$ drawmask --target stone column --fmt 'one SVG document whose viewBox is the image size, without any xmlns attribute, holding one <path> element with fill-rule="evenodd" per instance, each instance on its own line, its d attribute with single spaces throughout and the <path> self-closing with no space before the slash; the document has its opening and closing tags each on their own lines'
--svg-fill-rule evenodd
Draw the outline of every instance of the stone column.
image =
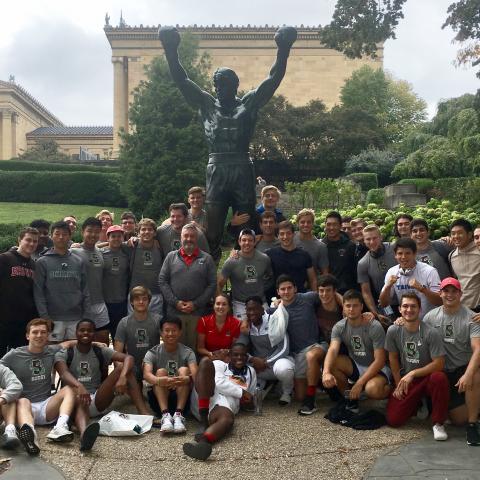
<svg viewBox="0 0 480 480">
<path fill-rule="evenodd" d="M 118 157 L 119 147 L 121 140 L 118 132 L 122 128 L 128 130 L 128 57 L 112 57 L 112 61 L 114 70 L 114 114 L 113 131 L 114 135 L 113 146 L 113 156 L 114 158 Z"/>
<path fill-rule="evenodd" d="M 0 160 L 8 160 L 13 157 L 12 146 L 12 111 L 7 109 L 1 110 L 2 120 L 1 124 L 2 130 L 1 141 L 2 139 L 1 145 Z"/>
</svg>

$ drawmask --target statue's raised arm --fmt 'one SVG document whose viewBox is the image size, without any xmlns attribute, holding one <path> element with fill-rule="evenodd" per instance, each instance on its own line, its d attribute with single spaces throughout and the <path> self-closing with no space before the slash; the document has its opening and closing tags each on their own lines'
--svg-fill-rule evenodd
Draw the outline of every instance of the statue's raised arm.
<svg viewBox="0 0 480 480">
<path fill-rule="evenodd" d="M 276 60 L 271 68 L 269 75 L 256 89 L 249 92 L 244 96 L 243 101 L 252 102 L 258 108 L 264 106 L 272 97 L 279 86 L 286 72 L 287 62 L 290 52 L 291 47 L 297 38 L 297 31 L 294 27 L 286 26 L 280 28 L 276 33 L 274 38 L 278 48 Z"/>
<path fill-rule="evenodd" d="M 208 98 L 214 99 L 211 95 L 201 89 L 197 84 L 190 80 L 185 70 L 180 62 L 178 54 L 178 49 L 181 40 L 179 32 L 175 27 L 170 26 L 160 27 L 158 34 L 163 47 L 172 77 L 174 81 L 189 104 L 196 108 L 200 107 L 205 99 Z"/>
</svg>

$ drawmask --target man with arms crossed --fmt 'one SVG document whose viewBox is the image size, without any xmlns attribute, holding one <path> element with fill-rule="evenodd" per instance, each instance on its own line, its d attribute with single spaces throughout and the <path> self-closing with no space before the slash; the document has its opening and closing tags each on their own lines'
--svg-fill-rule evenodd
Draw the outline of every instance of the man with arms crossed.
<svg viewBox="0 0 480 480">
<path fill-rule="evenodd" d="M 387 406 L 387 423 L 393 427 L 401 427 L 415 413 L 422 398 L 426 396 L 430 398 L 432 403 L 432 419 L 434 439 L 440 441 L 447 440 L 448 436 L 445 430 L 444 424 L 448 416 L 449 386 L 447 377 L 443 371 L 445 360 L 445 352 L 442 339 L 438 331 L 420 320 L 419 316 L 421 303 L 417 295 L 413 293 L 404 293 L 401 299 L 400 309 L 402 325 L 395 324 L 390 326 L 386 334 L 385 348 L 388 352 L 389 362 L 394 382 L 396 387 L 389 399 Z"/>
<path fill-rule="evenodd" d="M 361 294 L 354 290 L 348 290 L 343 297 L 343 307 L 345 318 L 335 324 L 332 331 L 331 341 L 324 363 L 322 382 L 326 388 L 337 388 L 343 393 L 350 388 L 348 406 L 353 411 L 358 410 L 358 401 L 364 390 L 367 397 L 378 400 L 386 398 L 390 394 L 389 377 L 390 373 L 386 363 L 386 356 L 384 348 L 385 335 L 382 325 L 376 320 L 367 320 L 362 316 L 363 302 Z M 348 350 L 348 355 L 340 355 L 340 348 L 342 341 Z"/>
<path fill-rule="evenodd" d="M 461 303 L 462 293 L 460 282 L 452 277 L 448 277 L 440 284 L 440 294 L 443 305 L 431 311 L 423 318 L 423 322 L 437 330 L 442 337 L 446 353 L 445 360 L 445 370 L 450 386 L 450 394 L 449 415 L 452 422 L 457 425 L 467 424 L 466 431 L 467 444 L 476 446 L 480 445 L 480 436 L 477 423 L 479 414 L 480 402 L 480 324 L 472 321 L 473 312 Z"/>
</svg>

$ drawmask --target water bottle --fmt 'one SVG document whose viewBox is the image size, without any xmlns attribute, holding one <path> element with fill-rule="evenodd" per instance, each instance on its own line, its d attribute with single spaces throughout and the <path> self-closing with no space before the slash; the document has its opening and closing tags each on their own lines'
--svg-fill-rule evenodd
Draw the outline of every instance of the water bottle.
<svg viewBox="0 0 480 480">
<path fill-rule="evenodd" d="M 254 414 L 259 416 L 263 414 L 263 391 L 260 387 L 256 387 L 254 394 L 254 405 L 255 411 L 254 409 Z"/>
</svg>

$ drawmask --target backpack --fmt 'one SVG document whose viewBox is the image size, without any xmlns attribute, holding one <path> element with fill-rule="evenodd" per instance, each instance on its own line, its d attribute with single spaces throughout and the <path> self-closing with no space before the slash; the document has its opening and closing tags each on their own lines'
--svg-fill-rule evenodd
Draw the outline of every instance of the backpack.
<svg viewBox="0 0 480 480">
<path fill-rule="evenodd" d="M 101 374 L 101 378 L 102 382 L 108 377 L 108 365 L 105 361 L 100 347 L 92 344 L 92 348 L 98 360 Z M 67 350 L 67 359 L 66 364 L 69 369 L 73 360 L 74 352 L 74 347 L 69 347 Z"/>
</svg>

